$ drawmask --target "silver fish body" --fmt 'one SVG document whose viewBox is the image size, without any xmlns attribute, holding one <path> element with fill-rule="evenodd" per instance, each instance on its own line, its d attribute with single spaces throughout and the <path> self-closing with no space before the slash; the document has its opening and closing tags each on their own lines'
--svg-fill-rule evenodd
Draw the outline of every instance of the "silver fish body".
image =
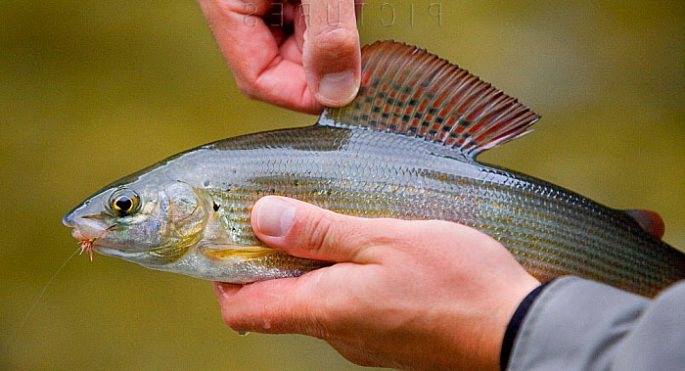
<svg viewBox="0 0 685 371">
<path fill-rule="evenodd" d="M 243 283 L 275 278 L 296 276 L 329 263 L 292 257 L 264 246 L 254 235 L 249 221 L 252 205 L 263 195 L 281 195 L 296 198 L 340 213 L 372 218 L 439 219 L 465 224 L 483 232 L 501 242 L 530 273 L 543 281 L 567 274 L 593 279 L 649 297 L 685 276 L 685 256 L 647 232 L 626 212 L 608 208 L 570 191 L 535 178 L 475 161 L 478 153 L 524 135 L 539 118 L 526 107 L 463 70 L 421 50 L 386 41 L 366 48 L 363 54 L 363 79 L 360 94 L 350 106 L 335 110 L 326 109 L 316 126 L 259 133 L 218 141 L 172 157 L 106 187 L 75 208 L 63 219 L 65 224 L 74 228 L 74 236 L 99 253 L 123 258 L 149 267 L 217 281 Z"/>
<path fill-rule="evenodd" d="M 261 245 L 253 234 L 249 221 L 251 207 L 260 196 L 274 194 L 297 198 L 340 213 L 368 217 L 386 217 L 408 219 L 439 219 L 457 222 L 476 228 L 503 243 L 530 272 L 542 280 L 570 274 L 597 280 L 646 295 L 685 276 L 685 260 L 682 254 L 649 234 L 624 212 L 608 208 L 570 191 L 531 177 L 474 162 L 465 162 L 443 147 L 413 138 L 361 129 L 311 127 L 255 134 L 214 143 L 189 152 L 155 169 L 150 175 L 157 172 L 186 182 L 209 196 L 218 207 L 217 228 L 227 231 L 231 243 L 246 246 Z M 202 278 L 247 282 L 263 279 L 259 270 L 250 269 L 227 278 L 224 272 L 210 273 Z M 301 270 L 278 272 L 276 276 L 299 275 Z"/>
</svg>

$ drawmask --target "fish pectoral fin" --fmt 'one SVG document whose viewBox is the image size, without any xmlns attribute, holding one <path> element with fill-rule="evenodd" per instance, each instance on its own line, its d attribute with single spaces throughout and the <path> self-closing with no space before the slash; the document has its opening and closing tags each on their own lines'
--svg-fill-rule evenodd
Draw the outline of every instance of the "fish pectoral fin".
<svg viewBox="0 0 685 371">
<path fill-rule="evenodd" d="M 244 246 L 229 244 L 223 244 L 219 245 L 215 244 L 200 246 L 199 250 L 202 254 L 211 259 L 241 258 L 247 260 L 255 259 L 278 253 L 278 251 L 264 246 Z"/>
<path fill-rule="evenodd" d="M 665 231 L 665 224 L 662 218 L 658 213 L 648 210 L 634 209 L 632 210 L 624 210 L 624 212 L 634 219 L 642 228 L 653 236 L 659 239 L 663 238 Z"/>
<path fill-rule="evenodd" d="M 362 127 L 366 129 L 405 135 L 439 143 L 452 149 L 471 160 L 484 151 L 525 135 L 540 117 L 523 104 L 463 69 L 421 49 L 394 41 L 382 41 L 362 48 L 361 85 L 357 97 L 348 105 L 338 108 L 325 108 L 317 125 L 339 127 Z"/>
</svg>

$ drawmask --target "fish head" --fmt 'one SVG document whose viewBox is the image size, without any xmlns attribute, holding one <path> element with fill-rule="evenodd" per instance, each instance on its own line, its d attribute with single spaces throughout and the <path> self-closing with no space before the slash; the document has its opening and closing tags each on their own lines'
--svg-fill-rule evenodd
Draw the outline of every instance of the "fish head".
<svg viewBox="0 0 685 371">
<path fill-rule="evenodd" d="M 101 190 L 78 205 L 63 218 L 63 225 L 73 228 L 72 235 L 92 257 L 92 251 L 133 261 L 146 265 L 164 264 L 177 259 L 192 245 L 200 239 L 208 213 L 201 193 L 188 184 L 180 181 L 151 182 L 138 179 L 131 182 L 118 182 Z"/>
</svg>

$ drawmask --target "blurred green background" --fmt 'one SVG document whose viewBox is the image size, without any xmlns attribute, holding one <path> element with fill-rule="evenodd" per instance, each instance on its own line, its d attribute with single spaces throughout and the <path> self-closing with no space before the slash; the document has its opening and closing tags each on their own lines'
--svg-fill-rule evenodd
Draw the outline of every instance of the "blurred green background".
<svg viewBox="0 0 685 371">
<path fill-rule="evenodd" d="M 84 256 L 70 261 L 54 281 L 21 329 L 20 323 L 45 284 L 77 246 L 59 220 L 66 211 L 102 185 L 181 150 L 226 137 L 263 130 L 311 124 L 316 119 L 245 99 L 238 91 L 196 4 L 192 1 L 2 1 L 0 11 L 0 232 L 0 369 L 36 370 L 41 369 L 233 369 L 355 369 L 321 341 L 297 336 L 236 335 L 223 325 L 209 282 L 148 270 L 116 259 L 97 256 L 92 264 Z M 667 224 L 666 242 L 685 248 L 685 9 L 682 1 L 652 2 L 442 1 L 440 19 L 428 12 L 431 1 L 388 1 L 367 1 L 359 28 L 364 42 L 391 38 L 422 46 L 468 69 L 520 99 L 544 117 L 532 135 L 482 156 L 490 161 L 560 184 L 616 208 L 646 208 L 660 211 Z"/>
</svg>

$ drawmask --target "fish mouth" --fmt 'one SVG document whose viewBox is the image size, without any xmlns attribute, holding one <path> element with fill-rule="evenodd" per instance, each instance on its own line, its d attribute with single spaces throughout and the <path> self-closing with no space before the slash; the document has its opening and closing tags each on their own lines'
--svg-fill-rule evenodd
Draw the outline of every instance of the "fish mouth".
<svg viewBox="0 0 685 371">
<path fill-rule="evenodd" d="M 101 227 L 97 229 L 91 228 L 83 228 L 80 226 L 74 226 L 71 232 L 72 236 L 77 240 L 81 250 L 79 255 L 86 253 L 90 260 L 93 261 L 94 251 L 105 256 L 111 256 L 126 259 L 131 259 L 143 253 L 139 251 L 130 251 L 126 249 L 122 249 L 98 243 L 101 238 L 108 232 L 116 229 L 117 225 L 115 224 L 105 228 Z"/>
<path fill-rule="evenodd" d="M 92 249 L 102 255 L 106 256 L 115 257 L 127 260 L 131 260 L 135 261 L 135 258 L 139 256 L 145 252 L 135 252 L 129 251 L 122 249 L 100 245 L 93 245 Z"/>
<path fill-rule="evenodd" d="M 67 214 L 63 219 L 63 224 L 68 227 L 73 228 L 71 232 L 73 238 L 77 240 L 81 248 L 80 256 L 85 252 L 86 252 L 91 262 L 93 259 L 93 250 L 97 247 L 95 244 L 98 239 L 102 237 L 108 232 L 114 229 L 117 225 L 112 225 L 104 227 L 102 223 L 95 218 L 85 217 L 80 217 L 77 222 L 72 214 Z"/>
</svg>

